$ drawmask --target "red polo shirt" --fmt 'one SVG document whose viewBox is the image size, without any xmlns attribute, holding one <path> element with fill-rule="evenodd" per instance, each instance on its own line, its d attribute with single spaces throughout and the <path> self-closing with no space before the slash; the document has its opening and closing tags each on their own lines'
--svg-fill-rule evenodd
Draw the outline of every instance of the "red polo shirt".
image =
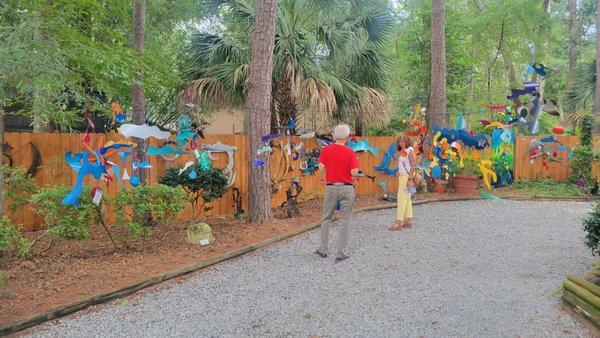
<svg viewBox="0 0 600 338">
<path fill-rule="evenodd" d="M 359 164 L 358 159 L 354 151 L 350 148 L 344 145 L 340 145 L 334 143 L 323 148 L 318 162 L 325 166 L 326 182 L 329 183 L 352 183 L 352 179 L 351 170 L 354 169 L 359 168 Z"/>
</svg>

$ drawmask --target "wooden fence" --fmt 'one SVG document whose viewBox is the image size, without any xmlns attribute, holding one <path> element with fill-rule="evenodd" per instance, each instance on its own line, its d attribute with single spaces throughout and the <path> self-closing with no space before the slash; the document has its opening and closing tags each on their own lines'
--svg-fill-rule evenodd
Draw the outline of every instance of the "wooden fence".
<svg viewBox="0 0 600 338">
<path fill-rule="evenodd" d="M 30 143 L 36 146 L 41 155 L 41 163 L 34 178 L 41 187 L 61 184 L 73 186 L 77 174 L 65 163 L 64 154 L 68 151 L 76 152 L 83 151 L 82 134 L 58 133 L 5 133 L 5 139 L 12 148 L 12 157 L 15 166 L 27 168 L 32 164 L 33 154 Z M 381 193 L 380 183 L 385 182 L 389 191 L 396 191 L 397 183 L 394 178 L 376 172 L 373 167 L 380 163 L 383 154 L 395 139 L 394 137 L 369 137 L 369 144 L 377 148 L 377 156 L 364 152 L 358 153 L 362 169 L 367 176 L 358 179 L 357 194 L 362 195 Z M 515 148 L 515 175 L 517 180 L 524 180 L 540 178 L 551 178 L 564 181 L 568 176 L 568 160 L 558 163 L 550 163 L 548 169 L 542 168 L 541 160 L 530 164 L 526 153 L 530 138 L 518 136 Z M 202 143 L 211 144 L 219 141 L 225 144 L 236 146 L 234 170 L 237 176 L 234 186 L 241 192 L 243 209 L 247 210 L 248 177 L 251 153 L 246 135 L 208 135 Z M 299 177 L 304 190 L 300 196 L 300 201 L 322 196 L 324 189 L 319 174 L 306 175 L 299 170 L 301 160 L 290 161 L 291 170 L 284 178 L 277 192 L 272 198 L 272 206 L 277 207 L 286 200 L 285 191 L 289 185 L 292 177 Z M 149 184 L 156 183 L 168 168 L 181 166 L 192 158 L 188 155 L 183 155 L 172 162 L 156 156 L 149 157 L 149 161 L 153 168 L 145 171 Z M 235 203 L 231 189 L 224 197 L 209 204 L 211 208 L 205 212 L 206 216 L 233 214 L 235 210 Z M 40 228 L 41 220 L 28 208 L 10 216 L 16 224 L 22 224 L 29 229 Z M 93 134 L 92 140 L 98 140 L 101 145 L 108 141 L 117 141 L 122 138 L 117 134 Z M 281 162 L 280 153 L 276 148 L 270 159 L 273 176 Z M 293 137 L 292 142 L 303 142 L 307 151 L 317 147 L 314 139 L 307 140 Z M 113 182 L 107 189 L 101 185 L 104 192 L 114 197 L 119 188 L 117 183 Z M 227 155 L 222 152 L 214 163 L 215 167 L 224 167 L 227 163 Z M 578 141 L 576 137 L 558 137 L 567 146 L 575 145 Z M 179 214 L 181 219 L 191 218 L 191 207 Z M 97 184 L 91 177 L 86 177 L 85 185 Z M 114 221 L 114 213 L 108 208 L 108 221 Z M 158 146 L 159 141 L 151 139 L 150 145 Z M 600 178 L 600 168 L 596 167 L 596 174 Z"/>
<path fill-rule="evenodd" d="M 516 140 L 514 162 L 515 160 L 514 175 L 516 181 L 525 181 L 539 179 L 551 179 L 559 181 L 566 181 L 570 173 L 570 160 L 568 157 L 568 152 L 558 151 L 556 153 L 558 161 L 547 161 L 547 166 L 544 166 L 541 157 L 532 161 L 528 154 L 528 148 L 532 139 L 540 140 L 540 137 L 534 136 L 518 136 Z M 579 137 L 575 136 L 557 136 L 558 141 L 563 145 L 571 149 L 579 144 Z M 596 178 L 600 181 L 600 165 L 595 164 L 593 168 L 593 172 Z M 594 140 L 595 149 L 600 149 L 600 137 L 596 137 Z"/>
</svg>

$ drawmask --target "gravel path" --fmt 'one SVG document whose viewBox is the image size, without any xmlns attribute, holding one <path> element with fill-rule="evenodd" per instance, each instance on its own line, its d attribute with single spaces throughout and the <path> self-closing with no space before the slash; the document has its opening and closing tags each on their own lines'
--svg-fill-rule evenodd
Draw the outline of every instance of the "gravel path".
<svg viewBox="0 0 600 338">
<path fill-rule="evenodd" d="M 391 232 L 386 228 L 394 214 L 394 209 L 358 214 L 351 230 L 351 258 L 336 265 L 331 256 L 324 260 L 312 254 L 319 240 L 317 230 L 196 273 L 180 283 L 170 283 L 144 295 L 95 307 L 93 311 L 68 317 L 32 330 L 28 334 L 47 337 L 66 336 L 301 336 L 411 336 L 588 336 L 588 332 L 560 308 L 560 301 L 555 292 L 566 274 L 582 274 L 594 261 L 583 241 L 582 220 L 591 209 L 591 204 L 576 202 L 469 201 L 415 206 L 415 227 L 409 231 Z"/>
</svg>

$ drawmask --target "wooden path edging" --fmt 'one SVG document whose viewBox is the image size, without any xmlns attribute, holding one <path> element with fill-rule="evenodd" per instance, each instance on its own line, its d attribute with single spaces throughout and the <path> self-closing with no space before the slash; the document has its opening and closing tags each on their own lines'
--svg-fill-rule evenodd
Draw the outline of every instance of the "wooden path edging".
<svg viewBox="0 0 600 338">
<path fill-rule="evenodd" d="M 45 311 L 8 324 L 0 327 L 0 336 L 5 336 L 67 315 L 85 309 L 89 307 L 134 294 L 141 290 L 161 283 L 168 280 L 182 276 L 231 259 L 280 241 L 284 240 L 319 227 L 319 222 L 315 222 L 295 229 L 285 233 L 244 247 L 238 250 L 219 255 L 210 259 L 202 260 L 198 263 L 167 271 L 166 273 L 152 277 L 146 280 L 107 292 L 99 294 L 77 302 Z M 534 196 L 529 198 L 525 197 L 501 197 L 502 199 L 540 201 L 538 200 L 570 201 L 588 201 L 589 199 L 584 196 L 563 197 L 543 196 Z M 414 201 L 412 205 L 420 205 L 437 202 L 468 201 L 481 199 L 480 197 L 448 196 L 439 196 L 441 197 Z M 395 202 L 355 209 L 353 214 L 358 214 L 363 212 L 396 208 Z"/>
<path fill-rule="evenodd" d="M 564 306 L 572 315 L 593 332 L 595 336 L 600 336 L 600 286 L 597 285 L 581 277 L 571 276 L 567 276 L 563 283 L 563 294 L 561 298 Z"/>
</svg>

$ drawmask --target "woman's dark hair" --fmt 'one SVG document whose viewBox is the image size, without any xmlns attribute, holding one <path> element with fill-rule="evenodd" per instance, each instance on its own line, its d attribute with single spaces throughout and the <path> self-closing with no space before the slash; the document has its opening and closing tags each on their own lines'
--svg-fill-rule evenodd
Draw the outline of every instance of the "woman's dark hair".
<svg viewBox="0 0 600 338">
<path fill-rule="evenodd" d="M 411 146 L 412 143 L 409 137 L 404 134 L 402 134 L 397 138 L 396 142 L 396 146 L 398 151 L 404 150 L 403 149 L 402 145 L 401 147 L 401 142 L 404 142 L 407 148 Z"/>
</svg>

